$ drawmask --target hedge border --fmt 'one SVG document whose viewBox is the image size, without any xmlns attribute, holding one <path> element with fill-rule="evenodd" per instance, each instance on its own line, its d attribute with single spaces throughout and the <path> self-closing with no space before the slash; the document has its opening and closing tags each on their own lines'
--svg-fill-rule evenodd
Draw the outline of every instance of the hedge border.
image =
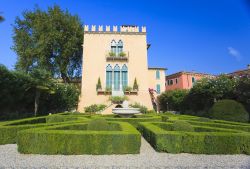
<svg viewBox="0 0 250 169">
<path fill-rule="evenodd" d="M 42 116 L 40 117 L 28 118 L 24 119 L 9 121 L 5 121 L 7 122 L 0 123 L 0 145 L 9 144 L 15 144 L 16 142 L 17 137 L 17 133 L 22 130 L 33 128 L 43 127 L 47 126 L 51 126 L 60 124 L 64 124 L 70 123 L 70 121 L 66 122 L 58 123 L 46 123 L 46 117 L 48 116 Z M 85 120 L 79 120 L 75 122 L 87 121 Z M 33 123 L 34 121 L 37 122 L 37 121 L 39 122 L 40 120 L 40 123 Z"/>
<path fill-rule="evenodd" d="M 72 154 L 76 155 L 81 154 L 135 154 L 140 152 L 141 138 L 140 133 L 131 125 L 127 123 L 123 122 L 110 122 L 108 123 L 119 124 L 121 131 L 100 131 L 78 130 L 59 130 L 58 127 L 62 127 L 75 125 L 77 124 L 68 124 L 39 128 L 30 129 L 21 131 L 18 134 L 18 150 L 20 153 L 31 154 L 65 154 L 69 155 Z M 87 124 L 86 122 L 79 125 Z"/>
<path fill-rule="evenodd" d="M 216 130 L 221 130 L 224 132 L 193 132 L 171 131 L 165 130 L 154 124 L 170 124 L 162 122 L 160 123 L 141 122 L 139 125 L 139 130 L 142 134 L 145 139 L 154 147 L 156 151 L 160 151 L 172 153 L 183 153 L 206 154 L 239 154 L 243 153 L 246 154 L 250 154 L 250 133 L 238 130 L 217 128 L 215 127 L 208 127 Z M 201 126 L 193 125 L 195 127 L 205 127 Z"/>
</svg>

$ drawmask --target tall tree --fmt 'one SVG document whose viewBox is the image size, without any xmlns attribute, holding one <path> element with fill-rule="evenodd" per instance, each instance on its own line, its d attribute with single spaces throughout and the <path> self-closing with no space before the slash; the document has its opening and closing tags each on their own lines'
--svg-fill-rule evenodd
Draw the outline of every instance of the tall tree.
<svg viewBox="0 0 250 169">
<path fill-rule="evenodd" d="M 19 17 L 16 18 L 14 26 L 14 37 L 13 35 L 14 43 L 13 50 L 18 54 L 18 60 L 16 64 L 16 69 L 21 70 L 27 72 L 31 71 L 34 67 L 38 67 L 50 71 L 53 76 L 61 77 L 64 81 L 64 82 L 68 82 L 70 78 L 76 77 L 81 75 L 82 57 L 83 29 L 83 25 L 77 15 L 71 15 L 67 10 L 63 11 L 60 7 L 56 5 L 52 7 L 49 7 L 47 11 L 43 11 L 37 7 L 32 11 L 27 11 L 23 12 L 23 20 Z"/>
</svg>

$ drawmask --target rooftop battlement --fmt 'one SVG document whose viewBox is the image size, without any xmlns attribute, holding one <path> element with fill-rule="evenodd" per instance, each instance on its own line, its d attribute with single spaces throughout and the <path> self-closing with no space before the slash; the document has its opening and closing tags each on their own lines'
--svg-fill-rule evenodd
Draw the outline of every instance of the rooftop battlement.
<svg viewBox="0 0 250 169">
<path fill-rule="evenodd" d="M 96 26 L 98 25 L 84 25 L 84 32 L 106 32 L 113 33 L 111 32 L 115 33 L 119 32 L 122 33 L 146 33 L 146 27 L 144 26 L 138 27 L 140 26 L 126 25 L 119 26 L 115 25 L 114 26 L 106 25 L 107 26 L 100 25 Z"/>
</svg>

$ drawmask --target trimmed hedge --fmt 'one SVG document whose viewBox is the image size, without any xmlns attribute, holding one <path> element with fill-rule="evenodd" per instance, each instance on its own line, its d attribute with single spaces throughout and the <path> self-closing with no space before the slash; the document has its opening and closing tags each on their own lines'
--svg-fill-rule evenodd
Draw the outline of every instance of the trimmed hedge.
<svg viewBox="0 0 250 169">
<path fill-rule="evenodd" d="M 124 118 L 114 115 L 110 116 L 98 116 L 104 118 L 109 121 L 118 121 L 127 122 L 134 126 L 136 128 L 138 127 L 138 123 L 141 122 L 160 122 L 161 120 L 161 116 L 144 115 L 137 115 L 131 118 Z"/>
<path fill-rule="evenodd" d="M 7 144 L 12 144 L 16 143 L 16 140 L 17 132 L 21 130 L 38 127 L 42 127 L 48 125 L 45 123 L 46 121 L 45 117 L 38 117 L 36 118 L 29 118 L 20 120 L 16 120 L 12 121 L 2 122 L 0 125 L 0 145 Z"/>
<path fill-rule="evenodd" d="M 18 150 L 20 153 L 31 154 L 68 154 L 66 155 L 72 154 L 76 155 L 81 154 L 134 154 L 139 153 L 140 149 L 141 142 L 141 138 L 140 134 L 134 127 L 127 123 L 121 122 L 108 122 L 112 126 L 112 130 L 108 131 L 92 131 L 86 130 L 88 123 L 60 125 L 56 126 L 39 128 L 24 130 L 18 133 Z"/>
<path fill-rule="evenodd" d="M 43 127 L 47 126 L 51 126 L 61 124 L 66 124 L 72 121 L 67 122 L 67 120 L 63 120 L 66 122 L 60 123 L 56 122 L 56 121 L 48 123 L 46 123 L 47 117 L 50 117 L 48 116 L 43 116 L 41 117 L 29 118 L 18 120 L 9 121 L 3 122 L 0 123 L 0 145 L 7 144 L 12 144 L 16 143 L 17 133 L 22 130 L 33 128 Z M 85 121 L 89 120 L 86 118 L 78 118 L 75 122 Z M 55 116 L 59 116 L 60 115 L 55 115 Z M 52 116 L 54 117 L 54 115 L 50 116 L 52 117 Z"/>
<path fill-rule="evenodd" d="M 162 151 L 172 153 L 182 153 L 209 154 L 250 154 L 250 133 L 238 130 L 218 128 L 214 127 L 198 126 L 193 126 L 196 132 L 191 132 L 173 131 L 172 123 L 155 123 L 143 122 L 139 124 L 139 129 L 142 134 L 147 141 L 158 151 Z"/>
<path fill-rule="evenodd" d="M 52 123 L 65 122 L 69 121 L 84 120 L 90 120 L 87 118 L 91 116 L 88 115 L 86 115 L 84 116 L 85 115 L 65 114 L 59 115 L 55 114 L 57 115 L 50 115 L 46 117 L 46 123 Z"/>
<path fill-rule="evenodd" d="M 249 120 L 249 115 L 242 104 L 233 100 L 219 100 L 219 101 L 215 103 L 212 107 L 209 112 L 210 117 L 216 119 L 232 121 L 241 122 L 248 122 Z"/>
</svg>

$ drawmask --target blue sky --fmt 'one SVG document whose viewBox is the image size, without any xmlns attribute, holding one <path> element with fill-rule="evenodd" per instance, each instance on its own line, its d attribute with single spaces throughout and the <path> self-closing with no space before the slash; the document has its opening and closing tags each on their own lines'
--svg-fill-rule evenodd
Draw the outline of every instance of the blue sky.
<svg viewBox="0 0 250 169">
<path fill-rule="evenodd" d="M 152 45 L 148 52 L 149 66 L 158 66 L 168 68 L 167 75 L 181 70 L 190 71 L 195 71 L 215 74 L 231 72 L 235 70 L 246 68 L 246 64 L 250 64 L 250 13 L 245 0 L 149 0 L 126 0 L 121 1 L 113 0 L 91 0 L 87 1 L 49 0 L 27 0 L 21 1 L 15 0 L 1 0 L 0 12 L 7 19 L 0 24 L 0 63 L 6 65 L 8 68 L 13 69 L 17 58 L 15 53 L 10 49 L 12 45 L 12 26 L 16 16 L 20 16 L 24 10 L 32 10 L 36 4 L 41 8 L 45 9 L 49 6 L 56 4 L 60 6 L 64 9 L 68 9 L 73 14 L 77 14 L 85 24 L 108 25 L 122 25 L 127 24 L 147 26 L 147 41 Z"/>
</svg>

